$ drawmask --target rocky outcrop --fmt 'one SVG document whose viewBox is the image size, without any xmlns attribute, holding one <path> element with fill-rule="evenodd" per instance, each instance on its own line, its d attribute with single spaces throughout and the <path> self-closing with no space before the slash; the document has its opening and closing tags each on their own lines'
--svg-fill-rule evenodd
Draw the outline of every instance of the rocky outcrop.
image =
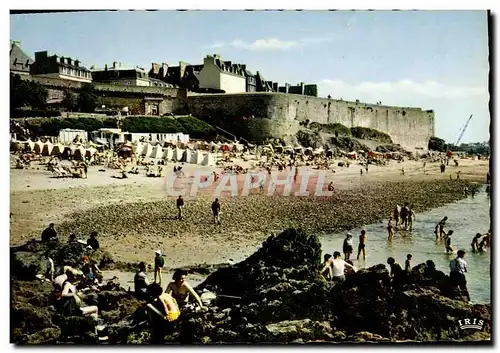
<svg viewBox="0 0 500 353">
<path fill-rule="evenodd" d="M 298 230 L 290 229 L 277 236 L 270 236 L 256 253 L 238 264 L 218 269 L 196 288 L 202 295 L 202 299 L 210 301 L 209 310 L 185 313 L 165 336 L 165 341 L 195 344 L 224 343 L 390 342 L 397 341 L 488 340 L 491 333 L 491 305 L 470 305 L 451 284 L 447 275 L 423 264 L 414 267 L 410 273 L 394 278 L 390 277 L 385 265 L 377 265 L 348 276 L 345 283 L 334 285 L 317 274 L 321 263 L 321 245 L 317 237 Z M 98 343 L 100 336 L 106 335 L 108 343 L 133 344 L 147 343 L 150 336 L 144 302 L 138 301 L 113 281 L 99 291 L 91 293 L 85 299 L 88 304 L 99 305 L 101 318 L 106 326 L 102 332 L 96 332 L 94 323 L 83 317 L 62 318 L 50 301 L 50 283 L 33 281 L 25 282 L 15 280 L 13 284 L 13 305 L 16 315 L 11 327 L 13 341 L 19 343 Z M 482 332 L 459 329 L 458 320 L 465 318 L 481 318 L 485 323 Z M 204 295 L 210 292 L 216 295 Z"/>
</svg>

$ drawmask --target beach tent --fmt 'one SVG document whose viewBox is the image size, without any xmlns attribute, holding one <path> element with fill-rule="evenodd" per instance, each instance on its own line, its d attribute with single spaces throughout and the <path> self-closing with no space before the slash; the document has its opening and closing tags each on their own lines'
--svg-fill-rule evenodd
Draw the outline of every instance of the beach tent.
<svg viewBox="0 0 500 353">
<path fill-rule="evenodd" d="M 214 154 L 209 152 L 209 153 L 206 154 L 201 162 L 201 165 L 206 166 L 215 166 L 216 163 L 215 162 Z"/>
<path fill-rule="evenodd" d="M 26 142 L 25 141 L 26 145 L 28 151 L 33 151 L 33 150 L 35 146 L 35 142 L 34 142 L 30 139 L 29 138 Z"/>
<path fill-rule="evenodd" d="M 73 154 L 74 159 L 83 159 L 84 155 L 85 157 L 86 150 L 81 146 L 79 146 L 75 148 Z"/>
<path fill-rule="evenodd" d="M 17 152 L 15 151 L 20 151 L 22 148 L 23 143 L 21 141 L 11 140 L 11 142 L 10 151 Z"/>
<path fill-rule="evenodd" d="M 91 147 L 89 148 L 85 151 L 85 157 L 88 157 L 89 158 L 93 156 L 97 153 L 97 150 L 95 148 Z"/>
<path fill-rule="evenodd" d="M 134 154 L 138 155 L 139 156 L 141 155 L 144 147 L 144 144 L 142 142 L 138 141 L 134 146 L 133 144 L 133 150 Z"/>
<path fill-rule="evenodd" d="M 141 156 L 142 155 L 146 157 L 148 157 L 152 154 L 153 150 L 153 146 L 150 143 L 146 143 L 143 148 L 141 152 Z"/>
<path fill-rule="evenodd" d="M 220 148 L 222 151 L 227 152 L 231 150 L 231 146 L 227 143 L 225 143 L 221 145 Z"/>
<path fill-rule="evenodd" d="M 183 153 L 181 160 L 181 162 L 184 162 L 189 163 L 191 161 L 192 155 L 193 154 L 192 150 L 188 149 L 186 149 Z"/>
<path fill-rule="evenodd" d="M 57 143 L 53 145 L 53 149 L 52 150 L 51 155 L 59 155 L 64 152 L 64 147 L 61 143 Z"/>
<path fill-rule="evenodd" d="M 177 147 L 176 147 L 173 153 L 172 161 L 180 162 L 181 161 L 183 156 L 184 150 Z"/>
<path fill-rule="evenodd" d="M 196 150 L 198 151 L 192 153 L 190 163 L 193 164 L 201 164 L 201 163 L 203 160 L 203 154 L 200 150 Z"/>
<path fill-rule="evenodd" d="M 161 145 L 162 144 L 157 144 L 153 149 L 152 153 L 151 153 L 150 157 L 156 159 L 161 159 L 163 155 L 163 149 Z"/>
<path fill-rule="evenodd" d="M 48 142 L 44 143 L 42 149 L 41 154 L 44 156 L 50 156 L 53 148 L 54 146 L 50 141 L 46 141 Z"/>
<path fill-rule="evenodd" d="M 168 147 L 163 149 L 163 153 L 162 158 L 168 161 L 172 160 L 173 155 L 173 151 L 171 147 Z"/>
<path fill-rule="evenodd" d="M 34 152 L 39 154 L 41 153 L 43 149 L 43 145 L 45 144 L 39 140 L 35 142 L 35 144 L 34 149 L 33 147 Z"/>
</svg>

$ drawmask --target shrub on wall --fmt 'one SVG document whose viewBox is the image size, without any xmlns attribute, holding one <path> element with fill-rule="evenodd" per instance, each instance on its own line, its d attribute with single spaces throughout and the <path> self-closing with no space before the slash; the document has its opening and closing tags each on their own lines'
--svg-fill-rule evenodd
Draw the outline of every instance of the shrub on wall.
<svg viewBox="0 0 500 353">
<path fill-rule="evenodd" d="M 447 145 L 446 144 L 444 140 L 440 138 L 433 136 L 435 137 L 431 137 L 428 144 L 428 149 L 430 150 L 442 152 L 446 152 Z"/>
<path fill-rule="evenodd" d="M 392 143 L 392 141 L 391 137 L 387 134 L 374 129 L 363 127 L 353 127 L 351 128 L 350 128 L 352 136 L 357 138 L 371 140 L 376 140 L 387 143 Z"/>
<path fill-rule="evenodd" d="M 185 128 L 185 129 L 189 134 L 191 138 L 200 139 L 204 139 L 209 140 L 215 137 L 217 133 L 216 129 L 211 125 L 197 118 L 191 117 L 185 116 L 187 117 L 181 117 L 176 120 Z"/>
<path fill-rule="evenodd" d="M 351 136 L 351 129 L 339 123 L 322 124 L 317 122 L 313 122 L 308 126 L 312 129 L 321 132 L 333 134 L 337 134 L 341 136 Z"/>
<path fill-rule="evenodd" d="M 122 130 L 133 133 L 189 133 L 180 122 L 175 119 L 168 117 L 148 117 L 144 116 L 142 117 L 128 117 L 123 120 Z"/>
</svg>

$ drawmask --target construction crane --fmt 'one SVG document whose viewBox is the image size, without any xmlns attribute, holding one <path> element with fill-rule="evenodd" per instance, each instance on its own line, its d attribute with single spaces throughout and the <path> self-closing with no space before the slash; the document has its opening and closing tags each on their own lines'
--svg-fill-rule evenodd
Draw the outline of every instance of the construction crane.
<svg viewBox="0 0 500 353">
<path fill-rule="evenodd" d="M 461 140 L 470 122 L 473 115 L 470 115 L 470 116 L 467 121 L 461 132 L 455 145 L 456 146 L 458 147 Z"/>
</svg>

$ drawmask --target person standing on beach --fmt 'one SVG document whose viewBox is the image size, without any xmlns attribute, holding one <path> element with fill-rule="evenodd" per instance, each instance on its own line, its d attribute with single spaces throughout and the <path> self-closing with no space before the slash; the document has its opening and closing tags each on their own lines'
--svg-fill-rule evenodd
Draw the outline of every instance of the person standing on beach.
<svg viewBox="0 0 500 353">
<path fill-rule="evenodd" d="M 161 273 L 164 266 L 164 262 L 165 262 L 164 258 L 162 255 L 160 250 L 156 250 L 155 252 L 154 271 L 154 283 L 158 282 L 157 281 L 157 275 L 159 280 L 159 284 L 161 285 L 162 281 L 162 275 Z"/>
<path fill-rule="evenodd" d="M 445 248 L 447 253 L 450 253 L 454 251 L 452 247 L 451 246 L 451 235 L 453 234 L 453 230 L 451 230 L 446 234 L 445 243 Z"/>
<path fill-rule="evenodd" d="M 182 220 L 181 219 L 183 218 L 183 214 L 182 211 L 184 207 L 184 201 L 181 195 L 180 195 L 176 201 L 176 205 L 178 210 L 178 219 Z"/>
<path fill-rule="evenodd" d="M 350 258 L 351 253 L 352 255 L 353 250 L 352 235 L 351 233 L 347 233 L 343 245 L 343 250 L 345 258 L 345 261 L 348 261 Z"/>
<path fill-rule="evenodd" d="M 448 219 L 448 217 L 446 216 L 436 225 L 435 230 L 436 240 L 444 235 L 446 235 L 444 228 Z"/>
<path fill-rule="evenodd" d="M 408 213 L 409 215 L 408 203 L 406 203 L 402 206 L 400 214 L 401 220 L 401 227 L 404 227 L 405 231 L 407 229 L 408 225 Z"/>
<path fill-rule="evenodd" d="M 412 205 L 409 209 L 408 220 L 408 224 L 409 230 L 411 233 L 412 229 L 413 222 L 415 219 L 415 213 Z"/>
<path fill-rule="evenodd" d="M 444 162 L 441 162 L 440 169 L 441 173 L 444 173 L 445 171 L 446 166 L 445 166 Z"/>
<path fill-rule="evenodd" d="M 389 220 L 387 225 L 388 235 L 388 240 L 392 240 L 394 234 L 393 227 L 394 229 L 393 223 L 393 219 L 391 215 L 389 218 Z"/>
<path fill-rule="evenodd" d="M 221 224 L 220 219 L 220 212 L 221 206 L 219 202 L 218 198 L 216 198 L 211 207 L 212 209 L 214 219 L 214 223 L 218 224 L 219 225 Z"/>
<path fill-rule="evenodd" d="M 474 237 L 471 244 L 472 250 L 472 252 L 480 251 L 479 248 L 479 240 L 482 236 L 482 234 L 481 233 L 477 233 Z"/>
<path fill-rule="evenodd" d="M 470 298 L 467 288 L 467 284 L 465 274 L 467 271 L 467 263 L 464 259 L 466 251 L 462 250 L 458 250 L 456 258 L 450 262 L 450 279 L 454 285 L 458 287 L 464 292 L 469 302 Z"/>
<path fill-rule="evenodd" d="M 394 210 L 393 217 L 394 217 L 395 225 L 395 226 L 397 230 L 400 225 L 400 220 L 401 208 L 399 204 L 397 204 Z"/>
<path fill-rule="evenodd" d="M 146 274 L 146 266 L 144 262 L 140 262 L 138 270 L 134 276 L 134 293 L 137 299 L 140 300 L 147 300 L 148 297 L 147 292 L 147 288 L 150 284 Z"/>
<path fill-rule="evenodd" d="M 359 237 L 358 253 L 357 258 L 358 261 L 361 253 L 362 251 L 363 253 L 363 260 L 366 260 L 366 243 L 367 239 L 366 232 L 363 228 Z"/>
<path fill-rule="evenodd" d="M 97 237 L 97 232 L 95 231 L 93 231 L 90 235 L 89 239 L 87 241 L 87 245 L 92 247 L 92 250 L 96 250 L 99 249 L 100 246 L 98 241 L 96 237 Z"/>
</svg>

